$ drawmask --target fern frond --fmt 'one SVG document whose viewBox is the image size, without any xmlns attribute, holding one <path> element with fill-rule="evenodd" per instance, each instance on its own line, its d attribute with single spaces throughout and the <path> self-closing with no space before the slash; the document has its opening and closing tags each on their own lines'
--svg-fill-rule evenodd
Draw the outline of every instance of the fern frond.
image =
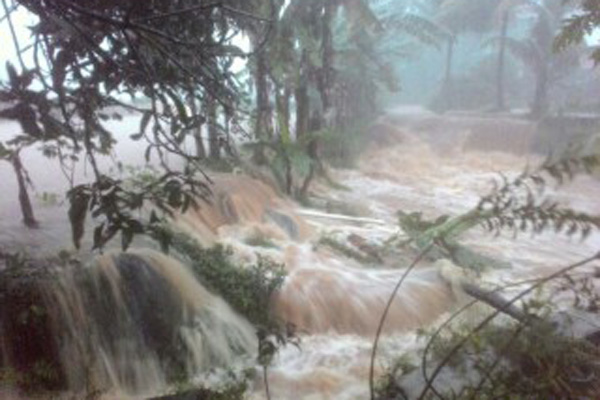
<svg viewBox="0 0 600 400">
<path fill-rule="evenodd" d="M 427 18 L 412 14 L 405 14 L 398 16 L 393 16 L 386 20 L 386 28 L 404 33 L 411 37 L 416 39 L 424 44 L 433 46 L 440 50 L 440 43 L 447 41 L 453 36 L 449 31 L 433 21 Z"/>
<path fill-rule="evenodd" d="M 495 182 L 495 186 L 491 193 L 481 198 L 477 206 L 469 212 L 455 217 L 442 219 L 429 226 L 423 225 L 419 214 L 399 214 L 400 227 L 422 248 L 433 242 L 454 240 L 462 234 L 478 225 L 498 235 L 504 230 L 512 230 L 515 234 L 526 231 L 536 234 L 551 230 L 571 236 L 579 234 L 582 240 L 595 231 L 600 231 L 600 216 L 590 215 L 572 210 L 544 197 L 544 192 L 548 182 L 552 181 L 562 184 L 571 180 L 577 175 L 590 173 L 600 166 L 600 154 L 564 157 L 557 160 L 548 160 L 536 170 L 524 172 L 511 181 L 502 174 L 499 182 Z"/>
<path fill-rule="evenodd" d="M 578 212 L 547 199 L 543 195 L 549 180 L 561 185 L 571 180 L 577 175 L 590 173 L 600 165 L 600 155 L 587 155 L 561 158 L 557 160 L 548 160 L 534 172 L 525 172 L 510 182 L 504 175 L 500 184 L 496 183 L 496 187 L 491 194 L 482 198 L 476 209 L 479 214 L 481 225 L 490 231 L 498 233 L 503 230 L 513 230 L 515 234 L 521 231 L 530 231 L 534 233 L 540 233 L 548 229 L 554 229 L 557 233 L 562 232 L 570 236 L 579 234 L 583 240 L 594 230 L 600 230 L 600 216 L 594 216 Z"/>
<path fill-rule="evenodd" d="M 583 4 L 586 8 L 583 13 L 574 15 L 565 19 L 560 34 L 555 38 L 552 49 L 556 52 L 563 52 L 568 48 L 584 42 L 584 38 L 588 35 L 591 35 L 600 24 L 600 6 L 593 2 Z M 596 49 L 592 52 L 591 57 L 597 66 L 600 62 L 600 49 Z"/>
<path fill-rule="evenodd" d="M 345 9 L 347 18 L 349 23 L 352 36 L 362 30 L 377 34 L 382 33 L 384 29 L 380 21 L 369 5 L 367 1 L 363 0 L 342 0 L 342 5 Z"/>
<path fill-rule="evenodd" d="M 535 68 L 539 65 L 541 56 L 539 50 L 533 41 L 525 39 L 526 40 L 520 40 L 510 37 L 504 38 L 506 48 L 512 55 L 531 68 Z M 483 42 L 482 47 L 488 47 L 499 48 L 503 38 L 499 37 L 493 37 Z"/>
</svg>

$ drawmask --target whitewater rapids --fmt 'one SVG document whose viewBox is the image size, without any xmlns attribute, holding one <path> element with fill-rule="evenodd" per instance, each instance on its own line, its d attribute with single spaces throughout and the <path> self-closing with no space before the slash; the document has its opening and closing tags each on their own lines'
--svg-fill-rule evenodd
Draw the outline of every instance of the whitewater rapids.
<svg viewBox="0 0 600 400">
<path fill-rule="evenodd" d="M 269 373 L 271 396 L 275 399 L 358 399 L 367 397 L 369 359 L 375 328 L 387 300 L 406 265 L 384 265 L 367 267 L 317 243 L 323 235 L 354 233 L 374 243 L 381 243 L 398 230 L 395 216 L 398 209 L 405 212 L 420 211 L 428 218 L 467 212 L 492 186 L 491 182 L 502 172 L 510 176 L 542 161 L 543 157 L 530 151 L 531 133 L 528 126 L 500 122 L 459 120 L 449 123 L 446 132 L 442 121 L 418 114 L 397 116 L 388 121 L 385 134 L 374 132 L 378 139 L 364 153 L 355 170 L 332 170 L 332 177 L 350 190 L 333 189 L 322 183 L 315 184 L 314 191 L 318 196 L 353 205 L 360 215 L 347 219 L 314 210 L 307 210 L 282 197 L 265 183 L 240 175 L 216 175 L 214 203 L 177 218 L 176 225 L 206 245 L 219 242 L 232 247 L 239 263 L 253 262 L 259 253 L 285 264 L 288 276 L 272 307 L 279 317 L 296 325 L 302 336 L 301 348 L 287 346 L 276 357 Z M 542 274 L 595 253 L 600 246 L 600 235 L 594 234 L 584 242 L 550 233 L 538 237 L 503 235 L 497 238 L 475 228 L 465 236 L 463 243 L 487 255 L 511 262 L 514 269 L 489 273 L 485 278 L 493 282 L 507 282 Z M 376 368 L 381 373 L 393 356 L 414 348 L 416 341 L 415 330 L 433 323 L 454 307 L 456 298 L 448 281 L 441 276 L 435 265 L 424 262 L 419 265 L 404 284 L 391 309 Z M 69 229 L 56 215 L 64 206 L 37 203 L 42 229 L 33 233 L 19 226 L 16 199 L 5 197 L 0 200 L 0 242 L 17 247 L 33 246 L 55 249 L 68 245 Z M 600 215 L 600 183 L 592 177 L 581 177 L 566 186 L 549 190 L 551 196 L 581 211 Z M 193 304 L 197 296 L 214 298 L 200 286 L 182 288 L 188 272 L 172 260 L 142 253 L 144 257 L 153 257 L 151 263 Z M 253 333 L 245 321 L 214 296 L 215 312 L 224 321 L 220 329 L 236 328 L 236 344 L 251 353 Z M 65 185 L 49 177 L 47 161 L 34 162 L 36 155 L 24 152 L 23 157 L 34 182 L 42 182 L 37 188 L 38 193 L 63 190 Z M 190 355 L 189 366 L 202 374 L 207 346 L 217 352 L 216 358 L 226 363 L 234 360 L 223 343 L 210 344 L 193 342 L 200 337 L 189 334 L 190 348 L 200 351 Z M 160 370 L 153 361 L 131 355 L 140 371 L 154 377 L 154 386 L 142 388 L 158 393 L 166 388 Z M 17 193 L 9 169 L 3 167 L 0 171 L 3 193 Z M 114 383 L 116 391 L 122 385 L 108 367 L 97 378 Z M 252 393 L 253 400 L 265 398 L 261 380 L 257 378 Z M 516 131 L 514 139 L 488 140 L 490 130 L 500 135 Z M 251 239 L 258 236 L 269 241 L 273 246 L 256 246 Z M 134 154 L 134 149 L 124 146 L 116 150 L 120 157 Z M 127 393 L 135 392 L 136 388 L 127 387 Z M 134 124 L 133 117 L 123 123 Z"/>
</svg>

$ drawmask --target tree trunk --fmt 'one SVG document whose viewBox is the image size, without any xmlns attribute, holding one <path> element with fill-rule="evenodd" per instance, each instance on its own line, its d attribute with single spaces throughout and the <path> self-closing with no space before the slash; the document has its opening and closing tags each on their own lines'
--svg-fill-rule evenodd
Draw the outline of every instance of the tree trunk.
<svg viewBox="0 0 600 400">
<path fill-rule="evenodd" d="M 231 120 L 232 118 L 231 113 L 229 109 L 225 109 L 224 112 L 224 117 L 225 141 L 227 148 L 230 148 L 231 144 Z"/>
<path fill-rule="evenodd" d="M 218 160 L 220 157 L 220 142 L 218 129 L 217 122 L 217 106 L 216 102 L 214 98 L 209 98 L 207 104 L 208 133 L 209 139 L 209 157 L 214 160 Z"/>
<path fill-rule="evenodd" d="M 284 128 L 289 134 L 290 128 L 290 89 L 286 87 L 282 89 L 277 89 L 276 94 L 277 116 L 277 121 L 279 128 L 280 134 Z"/>
<path fill-rule="evenodd" d="M 293 189 L 294 185 L 293 181 L 293 177 L 291 161 L 287 155 L 285 157 L 286 166 L 285 177 L 285 190 L 287 195 L 291 196 L 293 193 Z"/>
<path fill-rule="evenodd" d="M 299 192 L 298 197 L 301 201 L 307 201 L 308 199 L 308 190 L 313 179 L 315 174 L 315 165 L 314 163 L 310 165 L 309 173 L 304 180 Z"/>
<path fill-rule="evenodd" d="M 199 123 L 193 128 L 193 136 L 195 144 L 195 156 L 203 160 L 206 156 L 206 152 L 202 137 L 202 130 L 203 124 Z M 190 108 L 192 113 L 195 118 L 200 118 L 198 110 L 198 106 L 192 90 L 190 90 L 189 97 L 189 102 Z"/>
<path fill-rule="evenodd" d="M 499 111 L 503 111 L 505 108 L 504 77 L 505 62 L 506 44 L 507 35 L 509 18 L 509 12 L 505 11 L 502 17 L 502 21 L 500 39 L 500 45 L 498 57 L 497 74 L 497 86 L 496 109 Z"/>
<path fill-rule="evenodd" d="M 268 141 L 272 133 L 270 121 L 268 85 L 268 66 L 265 52 L 257 47 L 260 45 L 260 37 L 254 32 L 250 30 L 250 41 L 255 52 L 257 52 L 255 56 L 254 74 L 255 92 L 255 102 L 256 112 L 254 126 L 254 136 L 257 141 Z M 258 145 L 253 154 L 253 162 L 259 165 L 263 165 L 267 162 L 264 152 L 264 148 Z"/>
<path fill-rule="evenodd" d="M 18 187 L 19 191 L 18 196 L 24 224 L 29 228 L 37 228 L 39 225 L 35 218 L 29 195 L 27 191 L 27 183 L 25 175 L 25 172 L 20 159 L 19 153 L 18 151 L 13 154 L 11 161 L 17 178 Z"/>
<path fill-rule="evenodd" d="M 526 324 L 530 322 L 534 317 L 527 314 L 520 308 L 506 299 L 501 295 L 493 291 L 484 290 L 480 287 L 466 282 L 461 285 L 462 290 L 468 295 L 490 306 L 495 309 L 500 311 L 520 322 Z"/>
<path fill-rule="evenodd" d="M 333 73 L 334 53 L 332 27 L 332 23 L 334 11 L 334 5 L 332 1 L 325 1 L 322 20 L 323 25 L 322 30 L 322 65 L 320 77 L 320 96 L 322 101 L 323 111 L 323 121 L 322 126 L 329 126 L 329 121 L 333 119 L 330 115 L 332 107 L 332 91 L 334 82 Z"/>
<path fill-rule="evenodd" d="M 454 97 L 453 88 L 452 67 L 454 52 L 455 38 L 453 37 L 448 40 L 448 44 L 446 58 L 446 65 L 444 81 L 443 88 L 443 99 L 447 109 L 451 109 L 453 106 L 453 95 Z"/>
<path fill-rule="evenodd" d="M 201 159 L 205 159 L 206 157 L 206 151 L 203 140 L 202 135 L 202 125 L 199 125 L 195 130 L 194 137 L 196 158 L 197 157 Z"/>
<path fill-rule="evenodd" d="M 286 86 L 284 89 L 282 103 L 282 109 L 284 121 L 285 123 L 289 130 L 290 128 L 291 112 L 290 107 L 290 103 L 291 95 L 292 95 L 290 87 Z"/>
<path fill-rule="evenodd" d="M 306 50 L 304 50 L 302 56 L 298 85 L 295 91 L 296 109 L 296 134 L 297 138 L 300 138 L 309 131 L 310 107 L 308 93 L 308 63 Z"/>
<path fill-rule="evenodd" d="M 257 112 L 255 130 L 255 134 L 259 139 L 268 140 L 272 135 L 270 116 L 269 98 L 267 74 L 268 72 L 267 61 L 264 52 L 259 51 L 256 57 L 256 74 L 255 78 L 256 86 L 256 102 Z"/>
<path fill-rule="evenodd" d="M 548 105 L 548 101 L 547 97 L 548 93 L 548 68 L 546 62 L 545 64 L 542 59 L 538 68 L 537 68 L 535 93 L 531 111 L 532 117 L 536 119 L 541 118 L 547 109 Z"/>
</svg>

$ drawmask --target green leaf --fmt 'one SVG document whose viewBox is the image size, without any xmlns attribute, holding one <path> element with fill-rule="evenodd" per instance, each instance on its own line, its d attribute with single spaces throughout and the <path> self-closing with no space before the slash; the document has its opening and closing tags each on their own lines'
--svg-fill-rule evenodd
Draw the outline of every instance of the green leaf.
<svg viewBox="0 0 600 400">
<path fill-rule="evenodd" d="M 146 163 L 149 163 L 151 158 L 151 152 L 154 145 L 149 145 L 146 149 L 144 156 L 145 158 Z"/>
<path fill-rule="evenodd" d="M 1 141 L 0 143 L 0 159 L 7 159 L 11 157 L 13 153 L 7 148 L 5 146 Z"/>
<path fill-rule="evenodd" d="M 19 86 L 19 80 L 18 75 L 15 68 L 14 67 L 11 63 L 7 61 L 6 64 L 6 68 L 11 86 L 13 89 L 17 89 Z"/>
<path fill-rule="evenodd" d="M 149 123 L 152 116 L 152 112 L 148 111 L 145 111 L 141 119 L 140 126 L 140 131 L 143 135 L 145 133 Z"/>
<path fill-rule="evenodd" d="M 166 92 L 173 103 L 174 104 L 177 111 L 179 117 L 185 126 L 189 123 L 189 116 L 188 116 L 186 108 L 181 100 L 181 98 L 175 93 L 173 91 L 167 90 Z"/>
<path fill-rule="evenodd" d="M 127 250 L 131 244 L 132 240 L 133 240 L 134 234 L 133 230 L 129 228 L 123 228 L 121 234 L 121 241 L 122 249 L 123 251 L 127 251 Z"/>
<path fill-rule="evenodd" d="M 103 245 L 103 237 L 104 223 L 103 223 L 99 225 L 94 229 L 93 240 L 93 249 L 97 249 L 102 247 Z"/>
</svg>

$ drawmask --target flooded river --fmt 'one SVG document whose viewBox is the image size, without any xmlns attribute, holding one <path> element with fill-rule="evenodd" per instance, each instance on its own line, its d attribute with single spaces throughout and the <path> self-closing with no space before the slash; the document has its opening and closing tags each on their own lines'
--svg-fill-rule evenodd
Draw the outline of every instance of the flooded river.
<svg viewBox="0 0 600 400">
<path fill-rule="evenodd" d="M 284 264 L 288 275 L 273 305 L 278 316 L 296 325 L 301 333 L 301 347 L 288 346 L 277 355 L 268 373 L 272 399 L 365 399 L 368 393 L 369 357 L 376 327 L 386 302 L 407 265 L 387 259 L 380 265 L 365 265 L 318 243 L 321 237 L 355 235 L 377 246 L 394 234 L 402 235 L 397 224 L 396 211 L 421 212 L 427 218 L 464 213 L 476 206 L 480 197 L 488 193 L 501 172 L 510 176 L 543 162 L 543 155 L 530 151 L 528 145 L 534 141 L 528 125 L 474 120 L 458 116 L 444 128 L 444 120 L 419 111 L 395 114 L 385 122 L 387 131 L 367 148 L 354 169 L 330 171 L 332 178 L 346 189 L 335 189 L 318 181 L 313 189 L 316 195 L 345 205 L 355 211 L 352 216 L 307 209 L 281 197 L 266 184 L 241 175 L 215 175 L 216 203 L 177 219 L 177 225 L 207 243 L 221 242 L 232 247 L 238 260 L 251 263 L 260 253 Z M 65 206 L 61 196 L 69 185 L 54 160 L 41 159 L 38 152 L 25 151 L 22 159 L 35 186 L 35 209 L 41 228 L 31 231 L 21 226 L 16 195 L 16 184 L 9 164 L 0 164 L 0 241 L 4 248 L 23 249 L 35 253 L 48 253 L 71 246 Z M 481 279 L 495 283 L 508 282 L 549 273 L 555 269 L 593 254 L 600 248 L 600 235 L 594 234 L 585 241 L 550 232 L 534 237 L 526 233 L 516 238 L 510 232 L 497 237 L 477 228 L 465 234 L 462 243 L 486 255 L 512 263 L 513 269 L 485 273 Z M 433 263 L 422 262 L 410 275 L 398 294 L 389 314 L 376 368 L 380 373 L 392 357 L 414 347 L 417 328 L 428 326 L 453 309 L 457 301 L 449 283 Z M 247 323 L 209 293 L 189 293 L 195 289 L 185 280 L 185 267 L 162 264 L 176 262 L 142 251 L 143 257 L 151 257 L 156 273 L 167 276 L 173 287 L 184 295 L 185 301 L 215 304 L 211 312 L 222 310 L 221 321 L 200 334 L 224 335 L 222 329 L 235 331 L 237 345 L 249 347 L 254 334 Z M 125 346 L 131 367 L 136 369 L 136 390 L 122 387 L 123 359 L 104 352 L 104 372 L 98 375 L 110 389 L 107 398 L 142 397 L 151 389 L 157 392 L 164 390 L 162 373 L 149 357 L 136 353 L 136 347 Z M 600 181 L 584 175 L 561 187 L 549 187 L 548 195 L 580 211 L 600 215 Z M 199 370 L 198 381 L 204 381 L 202 346 L 216 346 L 215 358 L 231 361 L 233 355 L 221 348 L 224 344 L 197 340 L 188 332 L 190 347 L 198 352 L 191 367 Z M 139 144 L 118 145 L 115 157 L 130 165 L 143 165 Z M 137 118 L 129 116 L 117 128 L 129 135 L 136 130 Z M 65 286 L 62 302 L 76 302 L 77 288 Z M 252 392 L 252 399 L 264 399 L 264 389 L 258 378 Z M 251 238 L 258 235 L 274 245 L 268 247 L 252 245 Z M 74 174 L 76 183 L 84 181 L 90 176 L 79 166 Z M 489 128 L 506 138 L 487 140 Z M 114 163 L 109 157 L 101 161 L 106 168 Z M 1 129 L 17 129 L 7 123 Z M 58 193 L 50 199 L 45 193 Z"/>
</svg>

